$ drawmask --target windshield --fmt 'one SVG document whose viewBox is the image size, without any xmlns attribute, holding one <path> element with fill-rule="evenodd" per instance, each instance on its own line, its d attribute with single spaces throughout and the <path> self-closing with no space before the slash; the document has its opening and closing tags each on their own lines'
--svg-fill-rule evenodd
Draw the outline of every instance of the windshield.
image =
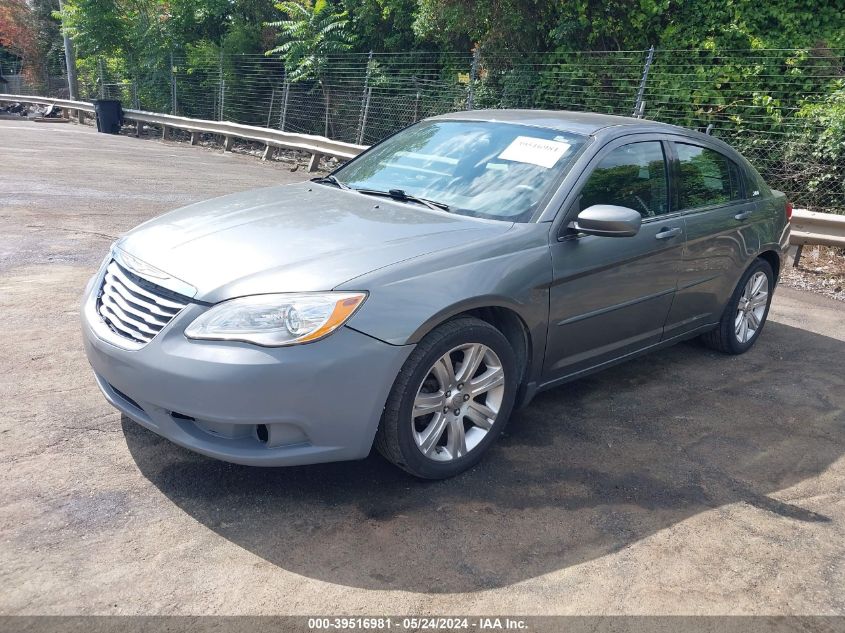
<svg viewBox="0 0 845 633">
<path fill-rule="evenodd" d="M 451 212 L 484 218 L 523 222 L 529 221 L 546 194 L 569 167 L 573 158 L 585 141 L 583 136 L 551 129 L 495 122 L 442 120 L 423 122 L 400 132 L 335 172 L 336 179 L 355 189 L 383 191 L 398 190 L 407 195 L 446 205 Z"/>
</svg>

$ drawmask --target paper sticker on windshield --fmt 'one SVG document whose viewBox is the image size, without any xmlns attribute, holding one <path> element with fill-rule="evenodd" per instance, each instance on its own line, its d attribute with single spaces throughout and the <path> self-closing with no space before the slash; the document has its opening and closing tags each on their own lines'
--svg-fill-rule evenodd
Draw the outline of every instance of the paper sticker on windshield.
<svg viewBox="0 0 845 633">
<path fill-rule="evenodd" d="M 537 165 L 546 168 L 552 168 L 562 156 L 570 149 L 571 145 L 565 142 L 525 136 L 518 136 L 498 157 L 502 159 Z"/>
</svg>

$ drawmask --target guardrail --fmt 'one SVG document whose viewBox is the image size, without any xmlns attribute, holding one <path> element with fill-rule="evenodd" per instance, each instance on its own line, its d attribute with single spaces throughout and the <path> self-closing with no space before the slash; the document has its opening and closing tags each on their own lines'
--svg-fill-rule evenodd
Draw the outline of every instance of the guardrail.
<svg viewBox="0 0 845 633">
<path fill-rule="evenodd" d="M 214 121 L 129 109 L 123 109 L 123 118 L 136 123 L 136 135 L 140 135 L 141 126 L 145 124 L 157 126 L 162 129 L 162 139 L 167 139 L 170 128 L 191 131 L 191 144 L 196 144 L 199 133 L 208 133 L 223 136 L 223 151 L 230 151 L 234 138 L 258 142 L 265 144 L 264 159 L 268 158 L 275 148 L 279 148 L 302 151 L 311 154 L 308 167 L 309 171 L 314 171 L 318 168 L 320 157 L 327 156 L 345 159 L 353 158 L 369 146 L 342 142 L 315 135 L 301 134 L 223 121 Z M 85 114 L 94 115 L 94 103 L 27 95 L 0 94 L 0 102 L 14 102 L 56 106 L 67 110 L 81 119 Z"/>
<path fill-rule="evenodd" d="M 802 209 L 795 209 L 792 214 L 791 223 L 790 244 L 798 246 L 793 262 L 793 266 L 797 267 L 801 257 L 804 245 L 820 245 L 840 247 L 845 248 L 845 215 L 830 214 L 810 211 Z"/>
</svg>

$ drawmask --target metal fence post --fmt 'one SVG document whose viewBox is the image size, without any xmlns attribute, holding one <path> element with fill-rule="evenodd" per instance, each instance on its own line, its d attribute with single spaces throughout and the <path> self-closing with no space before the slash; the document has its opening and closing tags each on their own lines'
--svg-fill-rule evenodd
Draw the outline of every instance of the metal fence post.
<svg viewBox="0 0 845 633">
<path fill-rule="evenodd" d="M 475 83 L 477 78 L 480 53 L 480 48 L 477 44 L 473 50 L 473 56 L 470 71 L 468 86 L 467 104 L 466 109 L 469 110 L 474 110 L 474 101 Z"/>
<path fill-rule="evenodd" d="M 225 86 L 226 84 L 225 79 L 221 79 L 220 98 L 220 121 L 224 121 L 225 94 Z"/>
<path fill-rule="evenodd" d="M 416 95 L 414 105 L 414 110 L 413 121 L 416 122 L 419 120 L 420 93 L 421 92 L 417 92 Z"/>
<path fill-rule="evenodd" d="M 104 100 L 105 96 L 105 90 L 104 73 L 103 62 L 102 57 L 98 57 L 98 64 L 99 84 L 100 82 L 99 91 L 99 98 Z"/>
<path fill-rule="evenodd" d="M 363 144 L 363 141 L 369 112 L 372 93 L 372 87 L 368 87 L 366 93 L 364 108 L 357 141 L 359 144 Z"/>
<path fill-rule="evenodd" d="M 633 111 L 632 116 L 638 118 L 643 118 L 644 114 L 644 109 L 645 103 L 643 99 L 649 72 L 653 59 L 655 50 L 653 45 L 649 48 L 645 63 L 642 76 L 638 90 Z"/>
<path fill-rule="evenodd" d="M 174 62 L 174 57 L 172 51 L 170 53 L 170 65 L 171 87 L 171 114 L 176 116 L 177 112 L 177 99 L 176 78 Z"/>
<path fill-rule="evenodd" d="M 271 119 L 274 105 L 275 95 L 275 88 L 272 88 L 270 102 L 268 110 L 267 120 L 266 127 L 270 128 Z"/>
<path fill-rule="evenodd" d="M 369 101 L 371 93 L 369 89 L 369 83 L 373 59 L 373 51 L 371 50 L 368 55 L 368 59 L 365 73 L 364 84 L 362 92 L 361 103 L 359 113 L 359 120 L 357 138 L 357 142 L 360 144 L 363 137 L 363 130 L 366 124 L 366 118 L 369 107 Z"/>
<path fill-rule="evenodd" d="M 78 100 L 78 84 L 76 68 L 76 60 L 75 51 L 72 39 L 70 37 L 64 24 L 64 16 L 61 17 L 62 29 L 61 27 L 65 54 L 65 59 L 69 98 L 71 100 Z M 63 5 L 62 0 L 59 0 L 59 8 L 60 14 L 63 10 Z"/>
<path fill-rule="evenodd" d="M 286 80 L 284 84 L 283 93 L 283 103 L 280 115 L 279 126 L 279 130 L 284 131 L 285 130 L 287 110 L 288 109 L 289 91 L 290 83 Z"/>
<path fill-rule="evenodd" d="M 219 105 L 218 120 L 223 121 L 223 114 L 225 95 L 225 81 L 223 78 L 223 51 L 221 50 L 219 58 L 219 71 L 218 75 L 219 85 Z"/>
</svg>

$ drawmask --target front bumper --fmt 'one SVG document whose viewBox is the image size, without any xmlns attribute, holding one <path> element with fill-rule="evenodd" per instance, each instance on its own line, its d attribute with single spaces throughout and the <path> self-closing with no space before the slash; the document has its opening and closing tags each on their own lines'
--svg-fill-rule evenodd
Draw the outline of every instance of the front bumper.
<svg viewBox="0 0 845 633">
<path fill-rule="evenodd" d="M 296 465 L 363 458 L 369 453 L 391 385 L 414 346 L 393 346 L 346 327 L 315 343 L 271 349 L 238 342 L 191 341 L 183 335 L 184 329 L 206 308 L 192 303 L 173 319 L 154 339 L 138 350 L 121 349 L 95 334 L 100 325 L 91 294 L 99 286 L 96 279 L 90 284 L 83 302 L 82 325 L 85 350 L 99 386 L 107 400 L 128 417 L 156 433 L 192 451 L 234 463 L 261 466 Z"/>
</svg>

